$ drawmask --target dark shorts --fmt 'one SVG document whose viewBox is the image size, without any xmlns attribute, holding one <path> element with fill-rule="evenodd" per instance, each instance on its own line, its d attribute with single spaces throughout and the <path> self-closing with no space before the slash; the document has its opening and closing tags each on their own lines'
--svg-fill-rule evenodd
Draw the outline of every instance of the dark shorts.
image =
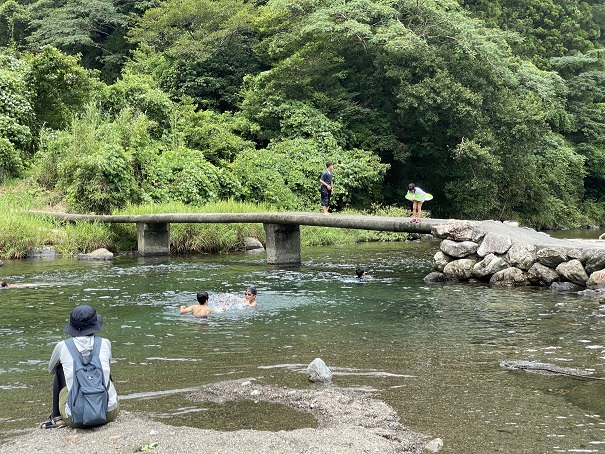
<svg viewBox="0 0 605 454">
<path fill-rule="evenodd" d="M 329 206 L 330 200 L 330 191 L 322 185 L 321 190 L 320 188 L 321 200 L 321 206 Z"/>
</svg>

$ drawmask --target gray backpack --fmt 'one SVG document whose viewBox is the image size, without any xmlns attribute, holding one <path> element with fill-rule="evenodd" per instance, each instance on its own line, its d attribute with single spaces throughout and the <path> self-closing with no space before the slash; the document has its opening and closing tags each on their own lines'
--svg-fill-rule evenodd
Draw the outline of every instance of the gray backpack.
<svg viewBox="0 0 605 454">
<path fill-rule="evenodd" d="M 71 411 L 72 424 L 87 426 L 96 426 L 105 424 L 108 407 L 108 389 L 105 385 L 103 371 L 100 359 L 100 350 L 102 339 L 95 336 L 93 350 L 90 355 L 84 356 L 77 350 L 73 338 L 67 339 L 65 343 L 73 357 L 74 367 L 73 383 L 68 395 L 68 404 Z"/>
</svg>

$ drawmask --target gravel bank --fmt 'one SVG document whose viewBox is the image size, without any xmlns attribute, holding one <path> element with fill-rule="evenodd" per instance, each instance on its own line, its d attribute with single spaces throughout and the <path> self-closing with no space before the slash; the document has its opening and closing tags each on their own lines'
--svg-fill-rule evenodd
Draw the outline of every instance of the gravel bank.
<svg viewBox="0 0 605 454">
<path fill-rule="evenodd" d="M 430 437 L 415 433 L 403 427 L 396 412 L 383 402 L 376 399 L 367 391 L 329 386 L 306 390 L 273 387 L 259 384 L 252 380 L 236 380 L 207 385 L 190 394 L 189 398 L 194 401 L 224 402 L 241 399 L 249 399 L 287 405 L 313 414 L 318 422 L 318 427 L 286 431 L 271 432 L 254 430 L 243 430 L 232 432 L 223 432 L 186 427 L 176 427 L 152 420 L 144 415 L 123 412 L 116 421 L 98 428 L 85 430 L 68 428 L 48 430 L 34 429 L 28 434 L 13 438 L 0 445 L 0 453 L 60 452 L 65 454 L 96 453 L 120 453 L 145 451 L 155 453 L 256 453 L 312 453 L 317 454 L 382 453 L 421 453 Z"/>
</svg>

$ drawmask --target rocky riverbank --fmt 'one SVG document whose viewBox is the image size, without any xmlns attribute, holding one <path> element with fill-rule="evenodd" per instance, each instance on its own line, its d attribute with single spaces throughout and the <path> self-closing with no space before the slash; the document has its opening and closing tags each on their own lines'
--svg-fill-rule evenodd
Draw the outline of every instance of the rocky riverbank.
<svg viewBox="0 0 605 454">
<path fill-rule="evenodd" d="M 441 440 L 413 432 L 400 424 L 398 415 L 390 406 L 374 397 L 370 391 L 323 385 L 306 389 L 279 388 L 244 379 L 217 383 L 200 387 L 189 395 L 190 400 L 199 402 L 208 401 L 220 403 L 244 399 L 282 404 L 315 415 L 319 427 L 273 432 L 250 430 L 223 432 L 186 427 L 176 427 L 152 420 L 144 415 L 123 412 L 116 421 L 101 427 L 87 430 L 66 428 L 49 430 L 35 429 L 26 434 L 9 440 L 0 446 L 0 453 L 60 452 L 65 454 L 130 452 L 179 453 L 199 452 L 204 453 L 287 453 L 379 453 L 383 454 L 437 452 L 442 445 Z"/>
<path fill-rule="evenodd" d="M 580 291 L 587 288 L 597 291 L 605 287 L 605 278 L 600 277 L 601 272 L 605 267 L 605 241 L 594 240 L 576 241 L 555 239 L 541 232 L 493 221 L 474 222 L 468 221 L 451 221 L 432 228 L 432 235 L 442 239 L 439 250 L 433 258 L 434 271 L 425 278 L 426 281 L 469 280 L 473 279 L 495 285 L 525 286 L 530 285 L 550 287 L 555 290 Z"/>
</svg>

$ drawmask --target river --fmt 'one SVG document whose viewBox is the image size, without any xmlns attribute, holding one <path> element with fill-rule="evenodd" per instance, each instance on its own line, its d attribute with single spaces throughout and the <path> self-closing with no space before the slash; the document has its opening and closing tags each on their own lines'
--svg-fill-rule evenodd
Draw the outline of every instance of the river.
<svg viewBox="0 0 605 454">
<path fill-rule="evenodd" d="M 271 385 L 308 387 L 303 368 L 318 356 L 334 371 L 334 384 L 345 387 L 368 387 L 397 410 L 405 427 L 444 439 L 443 453 L 480 453 L 605 452 L 605 381 L 506 371 L 499 366 L 500 360 L 536 360 L 570 367 L 595 369 L 594 377 L 605 377 L 604 313 L 596 298 L 539 289 L 501 289 L 482 284 L 425 284 L 422 279 L 431 269 L 431 258 L 438 247 L 438 242 L 373 243 L 339 247 L 302 248 L 303 265 L 295 268 L 276 268 L 265 265 L 264 255 L 239 254 L 152 258 L 117 257 L 113 262 L 88 262 L 71 259 L 7 261 L 0 272 L 7 281 L 51 285 L 0 291 L 0 438 L 27 432 L 50 413 L 52 377 L 46 373 L 47 363 L 54 344 L 67 336 L 62 332 L 70 311 L 78 304 L 92 304 L 104 318 L 103 335 L 112 340 L 114 362 L 112 371 L 124 410 L 145 412 L 168 423 L 223 430 L 251 429 L 276 430 L 313 426 L 314 419 L 275 405 L 247 403 L 201 404 L 188 402 L 183 392 L 164 395 L 160 392 L 182 389 L 219 381 L 250 377 Z M 257 309 L 239 309 L 237 303 L 203 321 L 178 313 L 180 304 L 195 304 L 195 292 L 209 290 L 213 306 L 219 298 L 242 296 L 248 284 L 258 288 Z M 353 278 L 357 264 L 367 266 L 367 282 L 358 284 Z"/>
</svg>

